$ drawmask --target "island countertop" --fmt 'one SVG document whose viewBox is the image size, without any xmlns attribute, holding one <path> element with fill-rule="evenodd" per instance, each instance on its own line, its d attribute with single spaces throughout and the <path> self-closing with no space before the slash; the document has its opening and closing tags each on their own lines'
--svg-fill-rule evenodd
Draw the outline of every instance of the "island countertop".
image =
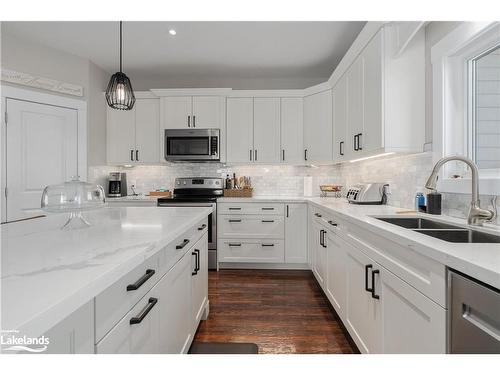
<svg viewBox="0 0 500 375">
<path fill-rule="evenodd" d="M 86 217 L 92 224 L 89 228 L 74 230 L 60 230 L 68 215 L 60 214 L 2 225 L 1 284 L 1 324 L 3 330 L 18 330 L 24 334 L 34 337 L 39 336 L 110 286 L 122 276 L 159 251 L 180 235 L 211 213 L 212 208 L 138 207 L 125 207 L 121 208 L 106 208 L 86 213 Z"/>
</svg>

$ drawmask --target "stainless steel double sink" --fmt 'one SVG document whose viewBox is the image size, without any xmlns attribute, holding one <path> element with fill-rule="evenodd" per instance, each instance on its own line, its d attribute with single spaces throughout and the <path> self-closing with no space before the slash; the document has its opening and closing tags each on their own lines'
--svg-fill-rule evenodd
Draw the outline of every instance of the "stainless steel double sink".
<svg viewBox="0 0 500 375">
<path fill-rule="evenodd" d="M 390 217 L 375 217 L 376 219 L 395 225 L 429 236 L 437 238 L 444 241 L 458 243 L 500 243 L 500 236 L 481 231 L 476 230 L 465 227 L 459 226 L 419 217 L 402 217 L 398 218 Z"/>
</svg>

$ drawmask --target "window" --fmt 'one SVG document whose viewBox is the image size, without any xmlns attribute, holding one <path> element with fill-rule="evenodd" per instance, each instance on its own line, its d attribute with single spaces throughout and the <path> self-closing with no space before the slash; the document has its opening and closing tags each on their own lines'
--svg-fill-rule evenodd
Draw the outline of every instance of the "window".
<svg viewBox="0 0 500 375">
<path fill-rule="evenodd" d="M 469 78 L 471 92 L 470 95 L 469 110 L 471 114 L 469 123 L 470 145 L 469 154 L 476 163 L 480 170 L 500 170 L 500 45 L 499 45 L 470 60 Z"/>
</svg>

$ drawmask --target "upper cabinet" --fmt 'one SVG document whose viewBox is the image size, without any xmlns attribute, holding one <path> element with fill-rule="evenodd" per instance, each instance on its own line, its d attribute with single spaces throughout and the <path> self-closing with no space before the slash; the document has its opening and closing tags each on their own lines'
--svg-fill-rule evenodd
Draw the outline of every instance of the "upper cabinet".
<svg viewBox="0 0 500 375">
<path fill-rule="evenodd" d="M 252 162 L 254 157 L 253 140 L 253 98 L 227 98 L 227 141 L 226 145 L 227 153 L 227 162 L 244 163 Z"/>
<path fill-rule="evenodd" d="M 280 98 L 254 98 L 254 157 L 254 162 L 259 163 L 280 163 Z"/>
<path fill-rule="evenodd" d="M 304 161 L 307 163 L 331 163 L 333 158 L 332 139 L 332 90 L 328 90 L 304 97 L 304 127 L 303 131 L 304 147 Z"/>
<path fill-rule="evenodd" d="M 222 104 L 223 98 L 216 96 L 174 96 L 172 97 L 163 97 L 161 100 L 162 105 L 161 114 L 161 121 L 163 129 L 201 128 L 222 128 L 223 109 Z"/>
<path fill-rule="evenodd" d="M 333 144 L 335 161 L 349 160 L 386 153 L 398 152 L 402 153 L 419 152 L 423 151 L 425 111 L 425 85 L 424 36 L 423 30 L 419 31 L 406 46 L 403 53 L 396 47 L 397 30 L 391 25 L 387 25 L 376 33 L 355 59 L 343 75 L 333 85 Z"/>
<path fill-rule="evenodd" d="M 303 129 L 303 99 L 300 97 L 290 97 L 288 98 L 281 98 L 281 119 L 280 126 L 281 148 L 281 162 L 291 164 L 304 164 Z"/>
<path fill-rule="evenodd" d="M 159 99 L 137 99 L 135 104 L 132 110 L 126 111 L 117 110 L 107 107 L 107 160 L 108 164 L 151 164 L 158 163 L 160 154 L 158 141 L 159 123 Z"/>
</svg>

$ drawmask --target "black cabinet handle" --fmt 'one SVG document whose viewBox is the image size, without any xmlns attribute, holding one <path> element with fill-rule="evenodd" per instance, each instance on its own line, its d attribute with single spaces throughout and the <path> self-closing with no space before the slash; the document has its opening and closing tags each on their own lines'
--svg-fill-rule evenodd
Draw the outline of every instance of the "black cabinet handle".
<svg viewBox="0 0 500 375">
<path fill-rule="evenodd" d="M 376 294 L 375 289 L 375 274 L 379 274 L 381 272 L 378 270 L 373 270 L 371 276 L 372 287 L 371 290 L 372 298 L 376 299 L 380 299 L 380 296 Z"/>
<path fill-rule="evenodd" d="M 195 268 L 193 272 L 192 273 L 193 276 L 198 274 L 199 269 L 200 271 L 199 263 L 200 265 L 199 259 L 200 255 L 200 251 L 197 249 L 195 249 L 192 253 L 192 255 L 195 255 Z"/>
<path fill-rule="evenodd" d="M 289 217 L 289 205 L 286 205 L 286 217 Z"/>
<path fill-rule="evenodd" d="M 198 227 L 198 229 L 199 231 L 205 229 L 207 225 L 205 224 L 204 224 L 200 227 Z"/>
<path fill-rule="evenodd" d="M 254 152 L 254 160 L 257 161 L 258 160 L 257 153 L 257 149 L 255 149 Z"/>
<path fill-rule="evenodd" d="M 357 134 L 357 139 L 358 151 L 361 151 L 362 149 L 362 133 L 358 133 L 360 134 Z"/>
<path fill-rule="evenodd" d="M 276 245 L 272 244 L 264 244 L 264 243 L 260 245 L 263 247 L 273 247 Z"/>
<path fill-rule="evenodd" d="M 144 275 L 138 280 L 133 284 L 131 284 L 127 285 L 126 290 L 129 291 L 133 291 L 138 289 L 149 279 L 155 274 L 155 270 L 151 269 L 147 269 Z"/>
<path fill-rule="evenodd" d="M 181 244 L 176 246 L 176 249 L 182 249 L 190 242 L 189 239 L 184 239 L 182 243 Z"/>
<path fill-rule="evenodd" d="M 249 158 L 251 162 L 252 160 L 252 150 L 249 150 L 250 157 Z"/>
<path fill-rule="evenodd" d="M 339 224 L 332 222 L 334 221 L 329 220 L 331 221 L 328 221 L 329 224 L 335 227 L 339 226 L 337 225 Z"/>
<path fill-rule="evenodd" d="M 261 220 L 262 223 L 274 223 L 274 220 Z"/>
<path fill-rule="evenodd" d="M 136 161 L 139 161 L 139 150 L 136 150 Z"/>
<path fill-rule="evenodd" d="M 369 289 L 368 284 L 368 271 L 374 266 L 371 264 L 369 264 L 365 266 L 365 291 L 373 293 L 373 284 L 371 289 L 370 287 Z"/>
<path fill-rule="evenodd" d="M 141 311 L 137 317 L 132 317 L 130 320 L 130 325 L 139 324 L 143 321 L 143 320 L 153 308 L 159 300 L 156 298 L 151 297 L 150 299 L 149 297 L 148 303 L 145 308 Z"/>
<path fill-rule="evenodd" d="M 190 127 L 190 116 L 188 116 L 188 127 Z"/>
<path fill-rule="evenodd" d="M 307 157 L 307 151 L 309 150 L 305 149 L 304 152 L 304 160 L 307 161 L 308 160 Z"/>
<path fill-rule="evenodd" d="M 283 148 L 282 153 L 282 160 L 285 161 L 285 151 Z"/>
<path fill-rule="evenodd" d="M 238 223 L 242 221 L 241 219 L 229 219 L 229 223 Z"/>
<path fill-rule="evenodd" d="M 131 150 L 130 159 L 132 161 L 134 161 L 133 157 L 134 155 L 134 150 Z"/>
<path fill-rule="evenodd" d="M 354 151 L 358 151 L 358 139 L 357 137 L 359 136 L 355 135 L 354 136 Z"/>
<path fill-rule="evenodd" d="M 274 210 L 274 207 L 262 207 L 261 210 Z"/>
<path fill-rule="evenodd" d="M 317 217 L 322 217 L 322 215 L 318 213 L 313 214 Z"/>
<path fill-rule="evenodd" d="M 228 246 L 233 247 L 240 247 L 243 245 L 240 243 L 229 243 Z"/>
<path fill-rule="evenodd" d="M 339 144 L 339 153 L 342 157 L 344 155 L 343 144 L 344 146 L 344 141 L 341 141 Z"/>
<path fill-rule="evenodd" d="M 324 243 L 324 239 L 323 234 L 324 231 L 321 229 L 319 233 L 320 237 L 320 245 L 323 247 L 325 247 Z"/>
<path fill-rule="evenodd" d="M 195 120 L 196 120 L 196 116 L 194 114 L 193 117 L 193 127 L 196 127 Z"/>
<path fill-rule="evenodd" d="M 241 210 L 241 207 L 229 207 L 229 210 Z"/>
<path fill-rule="evenodd" d="M 325 242 L 325 236 L 327 232 L 324 230 L 323 231 L 323 242 L 322 244 L 324 248 L 327 248 L 327 246 Z"/>
</svg>

